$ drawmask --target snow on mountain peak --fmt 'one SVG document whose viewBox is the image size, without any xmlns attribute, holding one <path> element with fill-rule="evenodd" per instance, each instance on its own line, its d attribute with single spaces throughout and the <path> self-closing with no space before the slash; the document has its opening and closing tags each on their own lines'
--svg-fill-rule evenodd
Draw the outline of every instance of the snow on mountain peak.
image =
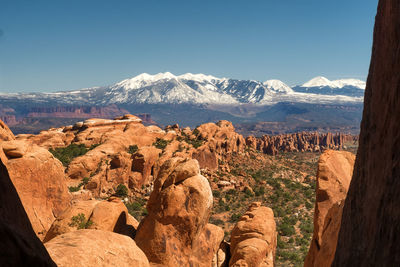
<svg viewBox="0 0 400 267">
<path fill-rule="evenodd" d="M 352 86 L 357 87 L 361 89 L 365 89 L 366 85 L 366 82 L 361 80 L 355 79 L 339 79 L 341 80 L 336 80 L 331 82 L 336 86 L 340 88 L 342 88 L 346 86 Z"/>
<path fill-rule="evenodd" d="M 122 88 L 120 87 L 127 89 L 137 89 L 145 86 L 160 80 L 165 80 L 176 79 L 177 77 L 171 73 L 170 72 L 166 72 L 164 73 L 160 73 L 153 75 L 151 75 L 147 73 L 143 73 L 132 78 L 128 79 L 126 79 L 118 83 L 113 86 L 115 88 Z"/>
<path fill-rule="evenodd" d="M 346 86 L 352 86 L 357 87 L 361 89 L 365 89 L 365 87 L 366 83 L 364 81 L 356 79 L 342 79 L 331 81 L 324 77 L 320 76 L 318 76 L 303 84 L 301 87 L 324 87 L 326 86 L 334 88 L 342 88 Z"/>
<path fill-rule="evenodd" d="M 187 80 L 204 81 L 210 81 L 208 82 L 215 81 L 219 81 L 225 79 L 223 78 L 218 78 L 211 75 L 199 74 L 186 73 L 179 76 L 176 76 L 180 79 Z"/>
<path fill-rule="evenodd" d="M 320 76 L 318 76 L 303 84 L 302 87 L 316 87 L 329 86 L 331 85 L 331 81 L 324 77 Z"/>
<path fill-rule="evenodd" d="M 272 79 L 273 80 L 268 80 L 263 83 L 263 84 L 266 88 L 276 92 L 283 93 L 293 93 L 294 91 L 287 85 L 281 81 L 280 80 Z"/>
</svg>

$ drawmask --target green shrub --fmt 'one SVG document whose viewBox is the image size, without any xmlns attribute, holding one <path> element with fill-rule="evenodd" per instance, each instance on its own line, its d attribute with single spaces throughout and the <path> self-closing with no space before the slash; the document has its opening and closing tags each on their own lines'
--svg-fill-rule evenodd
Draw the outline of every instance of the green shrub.
<svg viewBox="0 0 400 267">
<path fill-rule="evenodd" d="M 85 215 L 82 213 L 77 214 L 79 215 L 74 216 L 71 218 L 71 222 L 68 225 L 72 227 L 77 227 L 78 231 L 80 229 L 87 229 L 91 224 L 92 226 L 93 222 L 89 220 L 86 220 Z"/>
<path fill-rule="evenodd" d="M 230 222 L 234 223 L 238 221 L 241 216 L 240 214 L 235 213 L 231 215 Z"/>
<path fill-rule="evenodd" d="M 160 138 L 158 138 L 157 137 L 156 142 L 153 143 L 153 147 L 154 146 L 159 149 L 164 150 L 170 142 L 170 141 L 165 140 Z"/>
<path fill-rule="evenodd" d="M 291 225 L 285 222 L 284 222 L 280 224 L 278 228 L 279 228 L 279 233 L 284 236 L 291 236 L 295 234 L 295 230 L 293 226 L 294 225 Z"/>
<path fill-rule="evenodd" d="M 138 150 L 138 146 L 136 145 L 130 145 L 128 149 L 128 153 L 133 154 L 135 154 Z"/>
<path fill-rule="evenodd" d="M 210 223 L 216 225 L 224 225 L 224 222 L 220 219 L 216 219 L 212 217 L 210 219 Z"/>
<path fill-rule="evenodd" d="M 126 197 L 128 194 L 128 189 L 125 185 L 121 184 L 120 183 L 117 187 L 116 191 L 115 189 L 115 194 L 120 197 Z"/>
<path fill-rule="evenodd" d="M 76 192 L 80 190 L 80 186 L 74 187 L 75 186 L 70 186 L 69 188 L 68 186 L 69 192 Z"/>
<path fill-rule="evenodd" d="M 136 201 L 137 202 L 125 203 L 125 204 L 128 210 L 128 213 L 134 217 L 139 221 L 146 215 L 147 215 L 147 211 L 145 207 L 145 200 L 141 199 L 140 199 Z"/>
<path fill-rule="evenodd" d="M 93 145 L 89 148 L 86 148 L 85 145 L 81 144 L 70 144 L 69 146 L 62 148 L 58 148 L 54 149 L 50 148 L 49 152 L 53 154 L 54 157 L 61 161 L 64 166 L 67 167 L 72 160 L 77 157 L 81 156 L 85 154 L 90 150 L 97 146 L 98 144 L 97 145 Z"/>
<path fill-rule="evenodd" d="M 219 198 L 221 196 L 221 192 L 218 190 L 213 190 L 212 193 L 214 197 Z"/>
</svg>

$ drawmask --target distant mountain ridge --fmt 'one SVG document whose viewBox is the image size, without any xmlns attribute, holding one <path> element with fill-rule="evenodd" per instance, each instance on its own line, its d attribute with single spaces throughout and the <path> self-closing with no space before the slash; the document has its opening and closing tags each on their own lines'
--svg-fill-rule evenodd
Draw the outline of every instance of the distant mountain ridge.
<svg viewBox="0 0 400 267">
<path fill-rule="evenodd" d="M 96 105 L 125 104 L 180 104 L 184 103 L 193 104 L 253 104 L 268 105 L 283 102 L 308 103 L 344 103 L 349 102 L 358 103 L 363 101 L 363 94 L 366 82 L 354 79 L 347 79 L 331 81 L 323 77 L 317 77 L 299 86 L 291 87 L 279 80 L 270 80 L 263 82 L 252 80 L 241 80 L 225 78 L 219 78 L 209 75 L 188 73 L 177 76 L 168 72 L 152 75 L 144 73 L 132 78 L 124 80 L 110 86 L 88 88 L 77 90 L 52 93 L 24 93 L 0 94 L 0 101 L 14 100 L 23 100 L 38 103 L 51 103 L 83 105 L 87 104 Z"/>
</svg>

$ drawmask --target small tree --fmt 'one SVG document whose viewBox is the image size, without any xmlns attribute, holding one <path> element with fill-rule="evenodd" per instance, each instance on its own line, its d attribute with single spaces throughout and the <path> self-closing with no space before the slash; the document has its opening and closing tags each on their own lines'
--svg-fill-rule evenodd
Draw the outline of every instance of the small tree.
<svg viewBox="0 0 400 267">
<path fill-rule="evenodd" d="M 116 195 L 120 197 L 126 197 L 128 194 L 128 189 L 125 185 L 121 184 L 120 183 L 117 187 L 117 188 L 115 192 Z"/>
</svg>

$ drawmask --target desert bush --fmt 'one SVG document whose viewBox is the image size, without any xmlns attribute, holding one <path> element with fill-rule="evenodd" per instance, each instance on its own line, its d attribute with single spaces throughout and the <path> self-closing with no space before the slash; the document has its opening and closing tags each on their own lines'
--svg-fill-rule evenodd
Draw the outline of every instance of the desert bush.
<svg viewBox="0 0 400 267">
<path fill-rule="evenodd" d="M 74 216 L 71 218 L 71 222 L 68 225 L 72 227 L 77 227 L 78 231 L 80 229 L 87 229 L 91 224 L 92 226 L 93 222 L 89 220 L 86 220 L 85 215 L 82 213 L 77 214 L 79 215 Z"/>
<path fill-rule="evenodd" d="M 128 189 L 125 185 L 121 184 L 119 184 L 116 189 L 115 192 L 116 195 L 120 197 L 126 197 L 128 194 Z"/>
<path fill-rule="evenodd" d="M 153 143 L 153 147 L 154 146 L 159 149 L 164 150 L 170 142 L 170 141 L 165 140 L 160 138 L 158 138 L 157 137 L 156 142 Z"/>
<path fill-rule="evenodd" d="M 128 153 L 133 154 L 135 154 L 138 150 L 138 146 L 136 145 L 130 145 L 128 148 Z"/>
<path fill-rule="evenodd" d="M 89 148 L 86 148 L 85 145 L 81 144 L 77 145 L 78 144 L 70 144 L 69 146 L 62 148 L 49 149 L 49 152 L 53 154 L 54 157 L 61 161 L 64 166 L 67 167 L 72 160 L 77 157 L 81 156 L 85 154 L 91 149 L 92 149 L 93 145 Z"/>
</svg>

